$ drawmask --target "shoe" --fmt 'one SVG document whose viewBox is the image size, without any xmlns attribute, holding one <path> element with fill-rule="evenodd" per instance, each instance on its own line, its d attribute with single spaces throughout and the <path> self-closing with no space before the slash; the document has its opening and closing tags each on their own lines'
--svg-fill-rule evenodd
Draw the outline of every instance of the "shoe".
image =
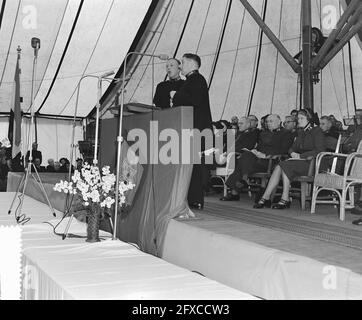
<svg viewBox="0 0 362 320">
<path fill-rule="evenodd" d="M 240 199 L 240 195 L 238 195 L 228 194 L 228 195 L 221 198 L 219 199 L 222 201 L 239 201 Z"/>
<path fill-rule="evenodd" d="M 288 201 L 281 199 L 280 201 L 272 206 L 272 209 L 283 209 L 290 208 L 291 203 L 292 202 Z"/>
<path fill-rule="evenodd" d="M 193 203 L 189 205 L 190 208 L 199 210 L 203 210 L 204 206 L 204 204 L 200 203 Z"/>
<path fill-rule="evenodd" d="M 362 218 L 356 220 L 355 219 L 352 223 L 359 226 L 362 225 Z"/>
<path fill-rule="evenodd" d="M 266 207 L 266 208 L 270 208 L 271 206 L 271 200 L 266 200 L 268 199 L 261 198 L 253 207 L 253 208 L 260 209 Z"/>
</svg>

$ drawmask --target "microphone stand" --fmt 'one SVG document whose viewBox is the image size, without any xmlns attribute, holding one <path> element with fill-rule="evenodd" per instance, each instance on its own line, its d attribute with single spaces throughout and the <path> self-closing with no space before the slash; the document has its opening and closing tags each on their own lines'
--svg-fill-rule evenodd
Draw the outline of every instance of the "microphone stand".
<svg viewBox="0 0 362 320">
<path fill-rule="evenodd" d="M 26 218 L 26 216 L 22 214 L 23 203 L 24 201 L 25 192 L 29 178 L 30 174 L 36 182 L 40 188 L 48 204 L 50 210 L 53 216 L 56 217 L 55 211 L 51 204 L 37 169 L 33 162 L 32 151 L 32 147 L 30 147 L 30 143 L 32 143 L 33 137 L 34 115 L 34 104 L 35 78 L 37 66 L 38 51 L 40 47 L 40 42 L 37 42 L 34 48 L 33 70 L 32 73 L 31 99 L 31 119 L 30 123 L 28 141 L 30 141 L 28 147 L 29 157 L 28 162 L 25 169 L 25 173 L 20 181 L 13 199 L 9 209 L 8 214 L 10 215 L 16 198 L 17 198 L 21 188 L 22 190 L 20 197 L 19 196 L 20 202 L 18 209 L 14 212 L 16 213 L 15 217 L 18 224 L 24 224 L 30 220 L 30 218 Z M 33 168 L 35 175 L 35 177 L 32 171 Z M 16 212 L 19 210 L 19 213 Z"/>
<path fill-rule="evenodd" d="M 71 172 L 74 155 L 74 150 L 76 146 L 74 142 L 75 136 L 76 119 L 79 100 L 80 86 L 83 79 L 88 78 L 95 78 L 98 80 L 97 87 L 97 93 L 96 116 L 95 141 L 94 155 L 93 160 L 93 165 L 98 165 L 97 153 L 98 155 L 98 146 L 99 124 L 99 118 L 100 102 L 102 95 L 102 80 L 109 80 L 109 76 L 113 75 L 115 73 L 112 71 L 107 73 L 100 76 L 90 75 L 86 75 L 82 76 L 78 84 L 77 89 L 76 102 L 73 120 L 72 141 L 71 145 L 70 162 L 69 174 L 68 176 L 70 182 L 71 178 Z M 69 229 L 72 222 L 74 215 L 73 211 L 68 221 L 62 237 L 63 241 L 68 235 Z M 70 211 L 70 207 L 66 207 L 64 211 L 65 211 L 63 217 L 66 217 Z M 113 228 L 112 219 L 110 217 L 110 223 L 112 230 Z M 67 200 L 70 195 L 67 193 Z"/>
<path fill-rule="evenodd" d="M 113 232 L 112 241 L 117 239 L 116 232 L 117 234 L 117 219 L 118 215 L 119 195 L 120 176 L 121 170 L 120 166 L 121 158 L 121 149 L 123 140 L 122 133 L 122 127 L 124 104 L 125 83 L 126 77 L 126 68 L 128 57 L 132 55 L 155 57 L 159 58 L 161 60 L 167 60 L 169 57 L 166 55 L 156 55 L 147 53 L 137 52 L 129 52 L 126 56 L 124 60 L 122 77 L 121 79 L 122 83 L 121 88 L 121 101 L 119 115 L 119 130 L 117 138 L 117 153 L 116 176 L 116 188 L 115 203 L 115 207 L 113 227 Z"/>
</svg>

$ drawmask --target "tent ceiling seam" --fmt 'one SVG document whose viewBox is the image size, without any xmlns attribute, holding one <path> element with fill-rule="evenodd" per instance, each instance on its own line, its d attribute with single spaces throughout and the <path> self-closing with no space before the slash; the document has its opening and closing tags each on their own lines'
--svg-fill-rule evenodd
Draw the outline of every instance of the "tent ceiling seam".
<svg viewBox="0 0 362 320">
<path fill-rule="evenodd" d="M 230 13 L 232 2 L 232 0 L 228 0 L 225 10 L 222 26 L 220 30 L 218 42 L 216 50 L 216 53 L 214 57 L 212 66 L 210 74 L 208 81 L 208 88 L 210 89 L 217 65 L 219 56 L 220 54 L 220 49 L 221 49 L 225 33 L 225 31 L 228 21 Z"/>
<path fill-rule="evenodd" d="M 273 86 L 271 103 L 270 112 L 271 115 L 272 113 L 274 101 L 275 92 L 276 84 L 276 80 L 278 68 L 279 56 L 279 50 L 276 49 L 276 56 L 274 72 Z M 281 0 L 280 12 L 279 27 L 278 34 L 278 38 L 280 38 L 281 31 L 281 27 L 283 10 L 283 0 Z"/>
<path fill-rule="evenodd" d="M 226 97 L 224 103 L 223 110 L 221 114 L 220 119 L 221 120 L 224 114 L 228 100 L 230 94 L 231 86 L 234 76 L 237 58 L 238 58 L 238 54 L 239 50 L 235 50 L 235 54 L 234 59 L 232 70 L 230 78 L 227 92 Z M 246 10 L 245 6 L 243 9 L 243 13 L 240 28 L 238 38 L 237 47 L 239 47 L 241 41 L 241 37 L 243 29 L 246 11 Z"/>
<path fill-rule="evenodd" d="M 76 16 L 73 22 L 72 28 L 68 37 L 67 42 L 64 49 L 60 60 L 58 66 L 51 84 L 46 95 L 37 111 L 38 114 L 40 111 L 43 107 L 48 98 L 57 78 L 57 76 L 60 70 L 72 38 L 75 29 L 79 18 L 84 1 L 85 0 L 81 0 L 78 8 Z"/>
<path fill-rule="evenodd" d="M 88 61 L 85 67 L 81 77 L 83 77 L 84 76 L 92 58 L 95 51 L 97 47 L 102 34 L 107 21 L 108 21 L 109 15 L 114 4 L 114 0 L 112 0 L 111 4 L 106 15 L 106 17 L 104 21 L 101 29 L 99 34 L 98 35 L 96 42 L 89 57 Z M 66 109 L 74 95 L 81 80 L 79 80 L 79 81 L 73 92 L 65 105 L 61 110 L 59 113 L 60 115 Z"/>
<path fill-rule="evenodd" d="M 179 40 L 177 44 L 174 52 L 173 57 L 176 57 L 177 53 L 183 39 L 184 34 L 191 15 L 192 10 L 194 5 L 194 0 L 192 0 L 189 8 L 188 13 L 185 20 L 181 34 L 179 38 Z"/>
<path fill-rule="evenodd" d="M 51 58 L 59 36 L 61 27 L 63 23 L 66 12 L 69 4 L 69 0 L 67 0 L 67 5 L 66 3 L 65 9 L 62 16 L 61 22 L 60 22 L 58 30 L 52 47 L 51 52 L 50 52 L 48 61 L 44 70 L 43 76 L 37 90 L 35 94 L 35 98 L 36 97 L 45 79 L 45 75 L 50 63 Z"/>
<path fill-rule="evenodd" d="M 13 38 L 17 22 L 19 13 L 19 11 L 21 3 L 22 0 L 19 0 L 19 1 L 16 14 L 15 21 L 13 26 L 12 33 L 11 35 L 9 44 L 8 49 L 6 56 L 4 65 L 0 81 L 0 88 L 1 86 L 5 72 L 9 56 L 10 50 L 13 40 Z"/>
<path fill-rule="evenodd" d="M 159 36 L 153 49 L 150 54 L 154 54 L 156 50 L 162 35 L 169 19 L 175 0 L 174 0 L 171 5 L 167 15 L 166 18 L 165 22 L 160 33 L 159 32 Z M 129 102 L 132 100 L 142 81 L 145 74 L 149 66 L 151 61 L 152 61 L 152 57 L 149 57 L 149 59 L 144 70 L 143 71 L 141 76 L 129 100 L 127 101 Z M 141 58 L 137 61 L 141 61 L 143 57 L 139 57 Z M 162 26 L 159 23 L 158 27 Z"/>
<path fill-rule="evenodd" d="M 2 3 L 2 5 L 0 11 L 0 31 L 1 29 L 3 18 L 4 13 L 6 4 L 6 0 L 3 0 Z"/>
<path fill-rule="evenodd" d="M 170 5 L 174 3 L 174 0 L 169 0 L 166 9 L 163 5 L 162 9 L 164 9 L 161 18 L 158 23 L 155 30 L 147 30 L 148 24 L 149 26 L 149 21 L 154 13 L 158 5 L 158 0 L 152 0 L 147 12 L 138 30 L 135 38 L 132 43 L 128 52 L 139 50 L 138 47 L 141 40 L 144 35 L 139 35 L 141 31 L 148 36 L 150 33 L 151 36 L 144 48 L 142 43 L 142 47 L 146 52 L 156 34 L 159 27 L 162 23 L 169 9 Z M 108 87 L 105 92 L 102 96 L 101 100 L 100 113 L 100 118 L 107 112 L 108 108 L 114 105 L 114 99 L 110 101 L 107 101 L 108 97 L 112 95 L 112 93 L 118 94 L 120 89 L 122 85 L 122 81 L 117 84 L 112 82 Z M 118 70 L 116 74 L 115 78 L 121 78 L 123 73 L 123 68 L 125 61 L 123 61 Z M 93 116 L 95 112 L 96 108 L 94 107 L 87 116 L 88 119 Z M 141 60 L 138 60 L 135 66 L 131 65 L 131 66 L 135 71 Z M 125 82 L 125 87 L 127 86 L 128 82 Z M 133 74 L 131 72 L 131 77 Z"/>
<path fill-rule="evenodd" d="M 152 34 L 150 40 L 142 50 L 143 52 L 147 52 L 148 49 L 154 39 L 156 34 L 159 34 L 159 40 L 162 34 L 162 31 L 158 31 L 164 21 L 166 15 L 167 13 L 167 20 L 170 13 L 175 2 L 175 0 L 169 0 L 168 4 L 166 7 L 166 9 L 161 18 L 155 29 L 156 30 L 150 30 L 149 33 Z M 136 63 L 132 68 L 132 69 L 130 73 L 130 78 L 132 77 L 135 71 L 140 66 L 149 65 L 149 63 L 142 65 L 141 63 L 142 59 L 140 56 Z M 125 87 L 127 86 L 128 82 L 125 82 Z"/>
<path fill-rule="evenodd" d="M 262 49 L 262 43 L 264 31 L 260 28 L 259 27 L 259 32 L 258 41 L 259 45 L 258 48 L 258 52 L 255 56 L 254 65 L 253 76 L 250 89 L 249 96 L 247 115 L 251 115 L 250 114 L 252 103 L 257 81 L 259 68 Z M 262 13 L 263 11 L 262 20 L 265 22 L 267 6 L 267 0 L 264 0 L 263 2 Z"/>
<path fill-rule="evenodd" d="M 204 20 L 203 25 L 198 42 L 196 50 L 196 54 L 198 54 L 199 48 L 204 32 L 207 20 L 211 6 L 212 0 L 210 0 L 208 6 Z"/>
</svg>

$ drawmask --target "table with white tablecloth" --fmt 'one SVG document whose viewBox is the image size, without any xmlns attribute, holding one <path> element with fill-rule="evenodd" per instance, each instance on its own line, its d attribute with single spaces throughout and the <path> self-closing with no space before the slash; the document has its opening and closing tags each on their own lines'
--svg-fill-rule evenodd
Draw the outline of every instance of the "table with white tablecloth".
<svg viewBox="0 0 362 320">
<path fill-rule="evenodd" d="M 73 219 L 69 233 L 73 236 L 64 240 L 60 237 L 54 234 L 52 228 L 46 221 L 54 225 L 58 222 L 60 217 L 54 220 L 49 215 L 49 211 L 46 205 L 26 196 L 24 205 L 28 216 L 33 219 L 22 228 L 22 251 L 23 257 L 22 261 L 25 278 L 22 286 L 23 290 L 22 294 L 24 299 L 124 299 L 140 299 L 161 300 L 175 299 L 179 300 L 188 299 L 208 299 L 216 300 L 231 299 L 256 299 L 252 296 L 241 292 L 204 277 L 198 274 L 174 265 L 154 256 L 143 252 L 133 245 L 117 240 L 111 240 L 111 235 L 102 231 L 100 235 L 103 240 L 97 243 L 89 243 L 85 242 L 86 230 L 86 224 Z M 0 215 L 0 224 L 10 225 L 15 223 L 12 215 L 7 215 L 7 208 L 10 204 L 14 193 L 0 193 L 0 204 L 4 209 Z M 55 231 L 62 233 L 69 218 L 65 218 Z"/>
</svg>

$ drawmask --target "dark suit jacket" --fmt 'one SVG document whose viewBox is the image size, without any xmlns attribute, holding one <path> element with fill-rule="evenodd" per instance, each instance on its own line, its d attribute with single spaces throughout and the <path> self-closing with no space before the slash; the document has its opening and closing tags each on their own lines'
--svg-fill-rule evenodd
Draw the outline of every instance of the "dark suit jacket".
<svg viewBox="0 0 362 320">
<path fill-rule="evenodd" d="M 280 155 L 287 154 L 289 149 L 293 142 L 295 136 L 292 132 L 288 131 L 283 128 L 276 130 L 272 131 L 266 130 L 260 132 L 259 137 L 258 144 L 256 149 L 261 152 L 267 155 Z"/>
<path fill-rule="evenodd" d="M 315 157 L 319 153 L 326 150 L 326 146 L 325 137 L 322 130 L 318 127 L 314 127 L 308 130 L 298 130 L 298 135 L 289 151 L 289 153 L 295 152 L 300 154 L 300 156 L 303 160 L 309 157 Z"/>
<path fill-rule="evenodd" d="M 175 107 L 180 106 L 190 106 L 194 107 L 194 128 L 201 131 L 207 128 L 212 129 L 212 120 L 209 99 L 208 87 L 207 83 L 205 79 L 198 71 L 194 71 L 187 76 L 186 80 L 180 90 L 176 92 L 173 99 L 173 103 Z"/>
<path fill-rule="evenodd" d="M 170 108 L 170 92 L 173 91 L 179 91 L 185 81 L 181 79 L 179 80 L 170 80 L 164 81 L 160 83 L 157 85 L 156 90 L 153 101 L 154 101 L 155 106 L 163 109 L 168 108 Z"/>
<path fill-rule="evenodd" d="M 235 141 L 235 152 L 242 152 L 244 147 L 245 148 L 251 150 L 255 147 L 256 143 L 257 143 L 258 133 L 258 132 L 254 130 L 252 131 L 248 131 L 240 132 L 240 131 L 236 134 Z"/>
</svg>

